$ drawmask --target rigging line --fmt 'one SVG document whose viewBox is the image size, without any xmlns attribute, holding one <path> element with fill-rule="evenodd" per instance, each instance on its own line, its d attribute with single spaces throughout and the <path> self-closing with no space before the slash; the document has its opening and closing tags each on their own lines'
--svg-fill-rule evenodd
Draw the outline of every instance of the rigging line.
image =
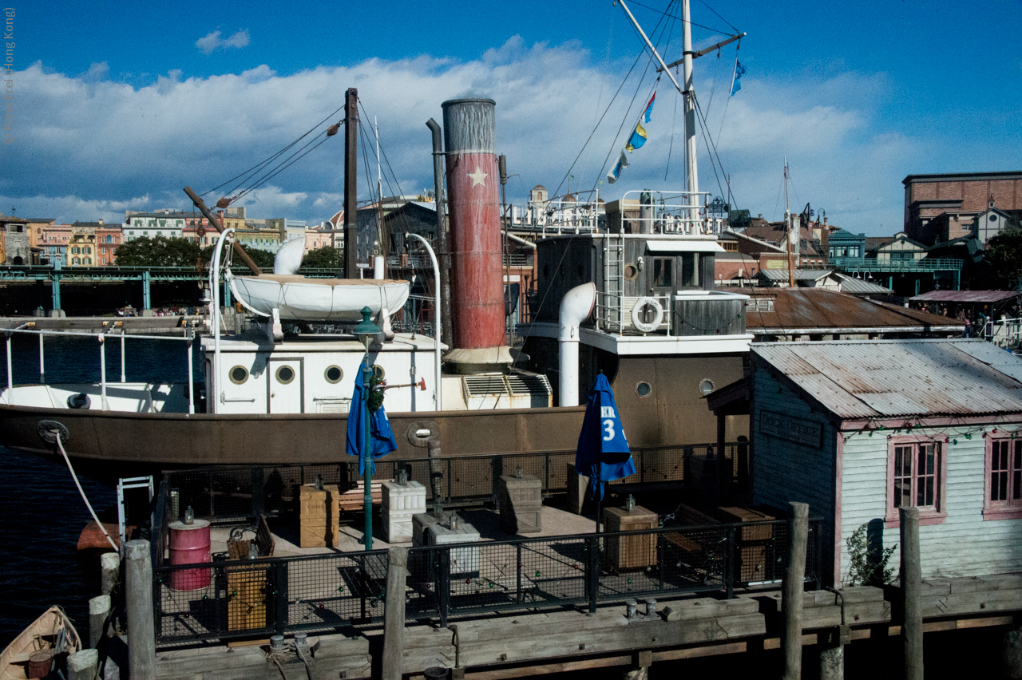
<svg viewBox="0 0 1022 680">
<path fill-rule="evenodd" d="M 258 180 L 257 183 L 238 194 L 235 198 L 239 198 L 248 194 L 261 186 L 274 177 L 282 172 L 295 163 L 303 158 L 329 139 L 323 132 L 324 138 L 303 153 L 301 152 L 315 142 L 315 138 L 302 147 L 269 174 Z"/>
<path fill-rule="evenodd" d="M 692 99 L 696 106 L 697 113 L 702 123 L 701 129 L 704 142 L 707 148 L 707 152 L 711 159 L 711 163 L 718 186 L 718 190 L 723 196 L 724 192 L 718 172 L 717 166 L 720 165 L 720 173 L 723 173 L 723 165 L 715 146 L 710 138 L 706 128 L 707 125 L 703 111 L 698 99 L 693 92 Z M 716 157 L 716 164 L 712 161 Z"/>
<path fill-rule="evenodd" d="M 387 156 L 384 146 L 381 141 L 377 140 L 375 130 L 374 131 L 374 140 L 379 142 L 380 153 L 392 178 L 393 177 L 397 190 L 397 195 L 403 195 L 403 191 L 398 181 L 397 176 L 392 167 Z M 368 118 L 368 114 L 360 98 L 359 105 L 362 110 L 364 115 Z M 389 178 L 387 181 L 388 187 L 391 191 L 391 193 L 394 193 Z"/>
<path fill-rule="evenodd" d="M 631 75 L 635 67 L 638 63 L 643 53 L 641 52 L 637 56 L 628 72 L 597 122 L 583 146 L 565 175 L 565 179 L 570 173 L 590 142 L 623 88 L 628 79 Z M 561 185 L 565 182 L 563 178 L 553 195 L 557 195 Z M 603 168 L 607 164 L 605 159 Z M 615 136 L 615 144 L 617 138 Z"/>
<path fill-rule="evenodd" d="M 597 174 L 592 191 L 596 191 L 603 178 L 607 163 L 617 146 L 617 141 L 619 138 L 625 122 L 628 120 L 631 108 L 634 103 L 638 90 L 639 90 L 652 62 L 652 54 L 641 77 L 637 86 L 636 91 L 623 119 L 620 127 L 616 134 L 598 174 Z M 641 58 L 646 52 L 645 42 L 643 40 L 643 47 L 637 55 L 633 63 L 618 89 L 608 105 L 596 128 L 595 127 L 586 143 L 587 145 L 591 139 L 600 125 L 637 65 Z M 654 25 L 653 34 L 659 27 L 663 18 Z M 577 156 L 568 172 L 573 168 L 578 159 Z M 557 189 L 559 191 L 560 187 L 564 182 L 563 178 Z M 633 31 L 638 36 L 637 30 L 632 26 Z M 582 150 L 579 154 L 581 157 Z"/>
<path fill-rule="evenodd" d="M 726 23 L 736 34 L 742 32 L 729 22 L 721 15 L 717 12 L 704 1 L 706 0 L 700 0 L 701 3 L 711 12 L 716 16 Z"/>
<path fill-rule="evenodd" d="M 670 138 L 669 149 L 666 165 L 664 178 L 665 188 L 668 176 L 671 158 L 673 150 L 673 142 L 675 137 L 676 127 L 676 117 L 679 99 L 681 96 L 675 89 L 675 97 L 672 120 L 672 133 Z"/>
<path fill-rule="evenodd" d="M 596 191 L 598 186 L 603 179 L 607 164 L 617 146 L 618 141 L 625 124 L 630 118 L 630 112 L 632 107 L 635 103 L 638 93 L 641 88 L 646 76 L 654 62 L 654 58 L 651 54 L 642 75 L 640 78 L 635 91 L 616 134 L 594 183 L 592 191 Z M 647 49 L 644 44 L 643 48 L 640 52 L 633 67 L 637 64 L 639 58 L 646 53 Z M 661 76 L 658 75 L 650 92 L 655 92 Z M 653 29 L 654 33 L 659 27 L 659 23 Z M 632 71 L 630 70 L 624 81 L 626 81 Z M 656 45 L 659 46 L 659 40 Z M 621 83 L 623 88 L 624 82 Z"/>
<path fill-rule="evenodd" d="M 254 171 L 258 168 L 267 164 L 284 153 L 296 144 L 302 139 L 329 120 L 338 112 L 344 108 L 343 105 L 330 114 L 322 121 L 295 140 L 265 160 L 240 174 L 205 192 L 199 196 L 204 196 L 217 190 L 239 178 L 247 175 Z"/>
<path fill-rule="evenodd" d="M 630 4 L 639 6 L 651 11 L 662 15 L 662 17 L 669 17 L 680 21 L 684 21 L 682 17 L 671 14 L 667 11 L 662 11 L 644 4 L 635 0 L 629 0 Z M 726 32 L 719 29 L 695 23 L 690 21 L 690 25 L 696 27 L 711 31 L 715 33 L 726 34 Z"/>
<path fill-rule="evenodd" d="M 316 145 L 317 146 L 330 137 L 324 131 L 309 141 L 282 161 L 277 165 L 265 171 L 265 174 L 251 180 L 254 184 L 246 189 L 242 190 L 235 198 L 239 198 L 247 194 L 283 170 L 308 153 L 308 151 L 301 153 L 316 141 L 321 135 L 325 138 Z M 240 183 L 236 188 L 240 188 Z"/>
</svg>

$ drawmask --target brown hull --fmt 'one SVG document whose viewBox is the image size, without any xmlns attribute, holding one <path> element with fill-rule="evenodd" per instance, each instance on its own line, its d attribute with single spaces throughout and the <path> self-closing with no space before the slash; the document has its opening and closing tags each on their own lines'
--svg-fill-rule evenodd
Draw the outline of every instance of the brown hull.
<svg viewBox="0 0 1022 680">
<path fill-rule="evenodd" d="M 38 422 L 45 420 L 60 422 L 70 432 L 65 446 L 78 471 L 102 480 L 169 469 L 216 465 L 334 463 L 345 457 L 346 415 L 326 414 L 272 415 L 145 414 L 6 406 L 0 406 L 0 445 L 37 454 L 54 455 L 54 445 L 44 443 L 38 433 Z M 398 445 L 396 458 L 423 458 L 428 450 L 412 445 L 409 434 L 426 425 L 439 434 L 443 456 L 575 449 L 585 407 L 487 411 L 387 414 Z"/>
</svg>

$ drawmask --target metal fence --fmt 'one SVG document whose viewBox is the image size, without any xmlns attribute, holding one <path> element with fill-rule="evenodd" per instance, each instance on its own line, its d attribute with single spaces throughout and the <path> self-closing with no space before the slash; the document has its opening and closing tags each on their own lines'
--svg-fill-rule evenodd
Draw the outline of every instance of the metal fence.
<svg viewBox="0 0 1022 680">
<path fill-rule="evenodd" d="M 598 605 L 645 597 L 668 597 L 701 591 L 731 598 L 736 588 L 779 582 L 787 566 L 790 527 L 785 520 L 767 522 L 665 527 L 638 531 L 576 535 L 417 547 L 409 550 L 406 619 L 438 619 L 443 627 L 449 618 L 514 610 L 531 610 L 583 606 L 594 612 Z M 353 625 L 383 622 L 388 552 L 375 551 L 161 566 L 153 569 L 157 644 L 161 646 L 203 640 L 331 630 Z M 819 588 L 821 551 L 819 519 L 810 520 L 806 581 Z"/>
<path fill-rule="evenodd" d="M 164 472 L 161 495 L 166 491 L 165 512 L 172 520 L 179 518 L 187 507 L 192 506 L 196 518 L 206 519 L 215 524 L 229 524 L 253 519 L 264 514 L 271 517 L 287 514 L 293 510 L 299 487 L 321 479 L 324 484 L 338 484 L 342 490 L 355 488 L 361 479 L 356 458 L 346 456 L 337 463 L 312 465 L 222 466 Z M 445 507 L 464 507 L 495 503 L 500 476 L 514 474 L 518 469 L 541 480 L 542 493 L 546 496 L 566 492 L 568 483 L 568 466 L 576 462 L 573 449 L 541 452 L 497 454 L 456 457 L 405 459 L 384 458 L 376 461 L 375 480 L 395 479 L 399 469 L 405 469 L 409 479 L 426 485 L 428 501 L 433 498 L 433 482 L 437 481 Z M 717 446 L 710 444 L 667 447 L 635 447 L 632 452 L 637 471 L 635 475 L 607 484 L 611 494 L 617 485 L 663 483 L 667 486 L 684 482 L 686 458 L 714 458 Z M 747 443 L 725 444 L 724 456 L 725 484 L 736 489 L 748 483 L 749 447 Z M 154 531 L 167 521 L 153 523 Z"/>
</svg>

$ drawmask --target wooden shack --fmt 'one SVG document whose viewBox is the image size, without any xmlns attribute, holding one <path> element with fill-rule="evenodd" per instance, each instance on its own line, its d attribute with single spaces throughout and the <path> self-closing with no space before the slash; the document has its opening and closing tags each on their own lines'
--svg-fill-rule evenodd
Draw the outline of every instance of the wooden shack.
<svg viewBox="0 0 1022 680">
<path fill-rule="evenodd" d="M 783 507 L 791 500 L 809 503 L 812 515 L 825 518 L 820 541 L 826 582 L 848 583 L 851 559 L 845 540 L 865 524 L 870 540 L 895 548 L 890 564 L 898 565 L 898 507 L 919 506 L 923 578 L 950 578 L 1022 572 L 1022 359 L 979 339 L 878 340 L 753 345 L 749 389 L 753 500 L 756 505 Z"/>
</svg>

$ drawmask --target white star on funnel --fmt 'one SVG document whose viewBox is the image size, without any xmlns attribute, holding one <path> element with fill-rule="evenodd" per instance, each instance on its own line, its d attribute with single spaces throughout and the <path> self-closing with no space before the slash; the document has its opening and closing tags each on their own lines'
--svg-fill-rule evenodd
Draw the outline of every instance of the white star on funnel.
<svg viewBox="0 0 1022 680">
<path fill-rule="evenodd" d="M 474 173 L 469 173 L 468 175 L 472 180 L 472 186 L 473 188 L 479 185 L 485 186 L 485 180 L 488 175 L 487 173 L 482 172 L 478 165 Z"/>
</svg>

